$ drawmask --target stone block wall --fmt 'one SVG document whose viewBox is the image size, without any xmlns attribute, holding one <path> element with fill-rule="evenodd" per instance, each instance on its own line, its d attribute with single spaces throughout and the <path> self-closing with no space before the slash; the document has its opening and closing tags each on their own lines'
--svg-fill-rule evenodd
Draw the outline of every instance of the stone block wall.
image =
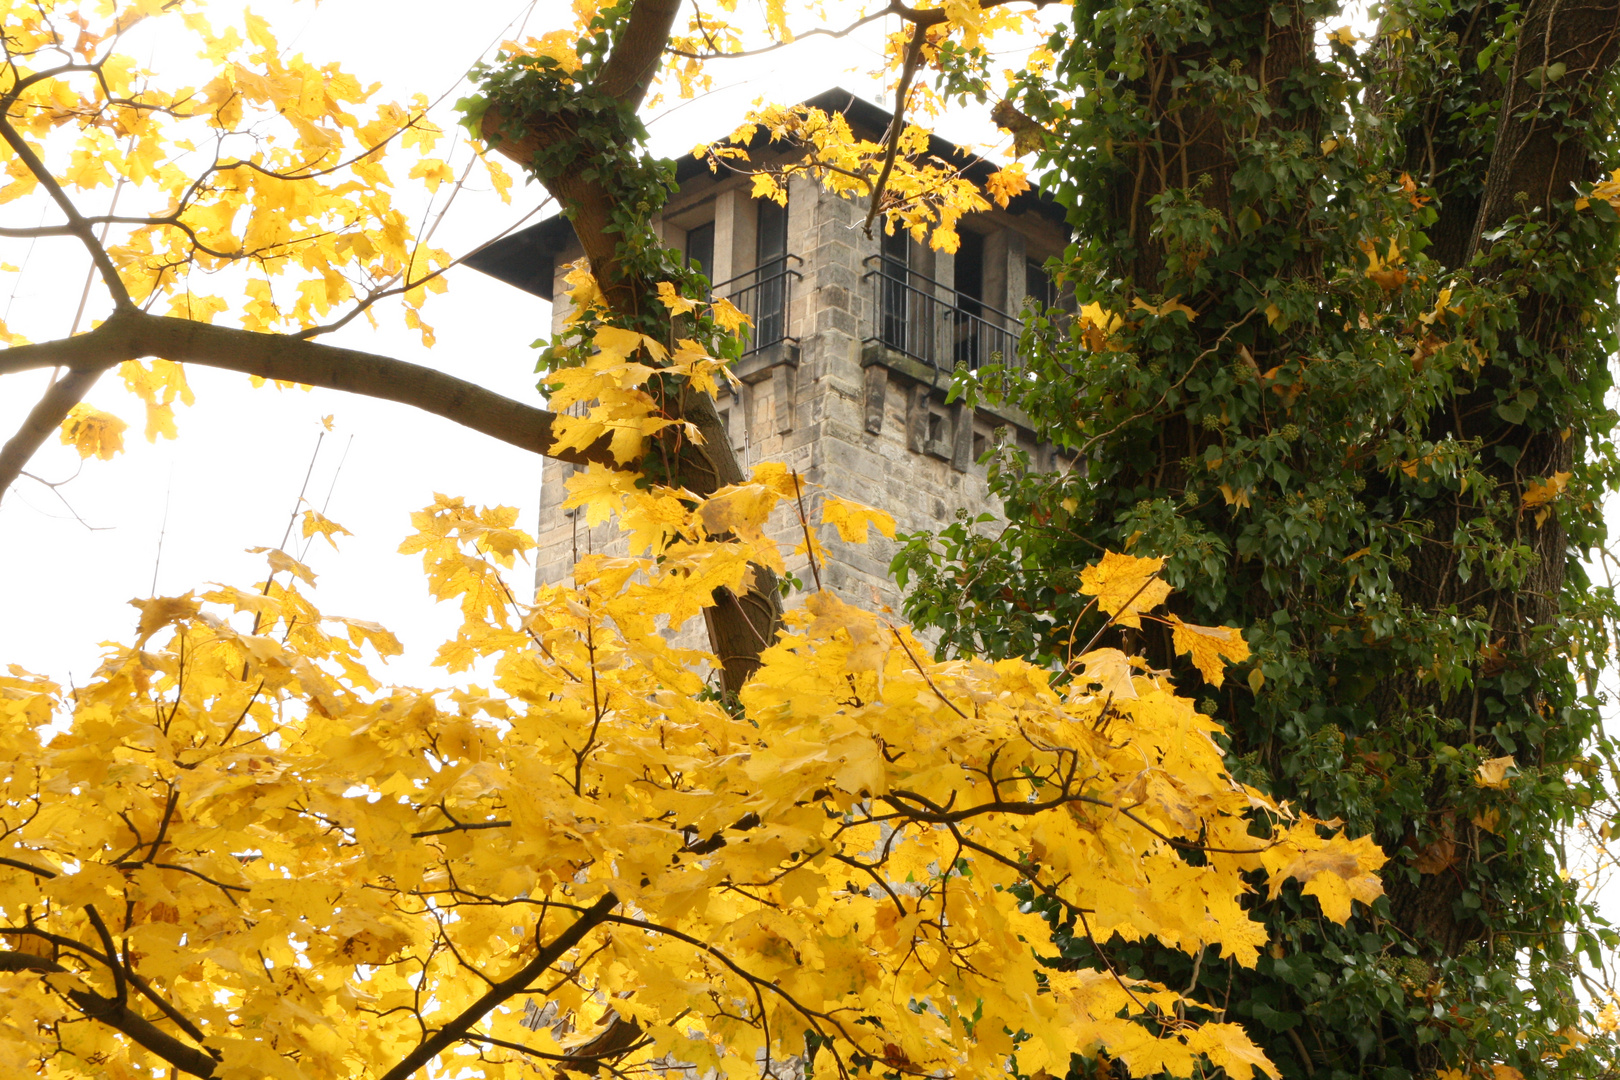
<svg viewBox="0 0 1620 1080">
<path fill-rule="evenodd" d="M 888 510 L 901 531 L 938 530 L 965 513 L 1000 512 L 987 490 L 985 468 L 976 461 L 1000 434 L 1036 451 L 1027 420 L 1015 414 L 1000 415 L 945 403 L 950 374 L 885 348 L 876 342 L 877 295 L 863 262 L 879 252 L 878 240 L 863 233 L 864 206 L 843 200 L 801 177 L 789 185 L 788 252 L 802 260 L 788 313 L 788 341 L 746 356 L 734 369 L 741 383 L 717 401 L 744 470 L 761 461 L 780 460 L 828 493 Z M 751 269 L 754 208 L 741 177 L 689 181 L 663 214 L 663 236 L 679 250 L 687 229 L 715 217 L 717 281 Z M 589 529 L 580 514 L 561 510 L 569 466 L 547 460 L 543 470 L 537 584 L 568 579 L 576 552 L 623 552 L 623 542 L 610 525 Z M 986 302 L 1015 312 L 1022 304 L 1026 251 L 1059 249 L 1055 225 L 997 212 L 986 214 Z M 896 546 L 875 534 L 868 545 L 843 544 L 829 527 L 820 534 L 827 553 L 822 583 L 850 603 L 899 609 L 899 595 L 887 570 Z M 913 246 L 913 265 L 925 268 L 942 296 L 951 293 L 953 257 Z M 793 508 L 781 507 L 769 530 L 788 553 L 803 539 Z M 556 326 L 566 317 L 565 256 L 557 262 Z M 803 556 L 788 559 L 790 570 L 808 585 L 812 576 Z M 812 523 L 820 518 L 820 493 L 807 496 L 806 509 Z"/>
</svg>

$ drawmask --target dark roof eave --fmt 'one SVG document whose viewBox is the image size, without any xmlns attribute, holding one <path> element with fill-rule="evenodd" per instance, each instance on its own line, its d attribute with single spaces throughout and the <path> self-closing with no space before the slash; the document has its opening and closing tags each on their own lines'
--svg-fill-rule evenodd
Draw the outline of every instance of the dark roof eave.
<svg viewBox="0 0 1620 1080">
<path fill-rule="evenodd" d="M 553 299 L 554 262 L 574 238 L 571 223 L 559 214 L 494 242 L 465 260 L 466 265 L 549 301 Z M 845 90 L 833 87 L 801 103 L 830 112 L 842 112 L 854 129 L 882 133 L 888 126 L 892 113 Z M 966 176 L 981 185 L 998 168 L 992 162 L 973 154 L 938 136 L 930 136 L 929 154 L 960 167 Z M 1052 197 L 1033 188 L 1009 201 L 1008 211 L 1015 214 L 1034 213 L 1059 225 L 1066 225 L 1066 212 Z M 676 162 L 676 182 L 682 185 L 695 178 L 710 174 L 707 162 L 688 154 Z M 758 129 L 745 147 L 753 152 L 770 146 L 769 134 Z"/>
</svg>

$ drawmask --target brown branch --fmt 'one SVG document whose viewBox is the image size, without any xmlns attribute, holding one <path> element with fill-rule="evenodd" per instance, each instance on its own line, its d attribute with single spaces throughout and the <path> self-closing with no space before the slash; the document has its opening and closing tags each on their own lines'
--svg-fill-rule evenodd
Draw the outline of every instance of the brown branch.
<svg viewBox="0 0 1620 1080">
<path fill-rule="evenodd" d="M 0 856 L 0 865 L 12 867 L 46 879 L 51 879 L 57 876 L 56 872 L 50 869 L 33 865 L 22 861 Z"/>
<path fill-rule="evenodd" d="M 17 478 L 32 456 L 65 419 L 98 379 L 104 367 L 73 369 L 49 387 L 18 430 L 0 451 L 0 498 Z"/>
<path fill-rule="evenodd" d="M 217 1062 L 209 1052 L 188 1045 L 130 1009 L 126 1003 L 86 990 L 69 989 L 63 995 L 85 1015 L 116 1030 L 182 1072 L 202 1078 L 212 1078 Z M 0 972 L 35 971 L 43 973 L 68 973 L 69 969 L 49 958 L 9 951 L 0 953 Z"/>
<path fill-rule="evenodd" d="M 107 252 L 97 240 L 91 227 L 38 155 L 4 115 L 0 112 L 0 138 L 7 143 L 29 171 L 57 204 L 68 220 L 68 226 L 86 247 L 116 305 L 120 308 L 131 307 L 133 302 Z"/>
<path fill-rule="evenodd" d="M 707 53 L 694 52 L 670 47 L 665 48 L 665 54 L 688 59 L 701 60 L 733 59 L 757 56 L 775 51 L 812 37 L 821 36 L 836 39 L 843 38 L 863 26 L 895 13 L 896 4 L 873 12 L 838 30 L 834 30 L 824 27 L 817 27 L 795 35 L 793 41 L 776 41 L 770 45 L 748 50 L 740 50 L 733 52 L 712 51 Z"/>
<path fill-rule="evenodd" d="M 596 88 L 614 98 L 629 109 L 639 107 L 662 61 L 663 49 L 668 40 L 681 0 L 636 0 L 625 28 L 619 36 L 596 81 Z"/>
<path fill-rule="evenodd" d="M 102 371 L 124 361 L 153 356 L 279 380 L 360 394 L 416 407 L 517 447 L 579 465 L 613 460 L 606 440 L 584 450 L 553 453 L 555 413 L 526 405 L 445 373 L 385 356 L 300 340 L 288 335 L 261 333 L 122 308 L 89 333 L 55 341 L 11 347 L 0 352 L 0 375 L 52 366 L 65 366 L 73 370 L 50 390 L 23 427 L 0 454 L 0 492 L 10 485 L 31 456 Z"/>
<path fill-rule="evenodd" d="M 879 213 L 883 193 L 896 161 L 900 141 L 905 125 L 904 116 L 913 80 L 921 61 L 922 51 L 927 41 L 927 26 L 919 20 L 915 25 L 912 38 L 907 47 L 900 82 L 896 92 L 895 108 L 885 139 L 886 146 L 883 164 L 877 179 L 871 188 L 869 212 L 863 227 L 866 237 L 871 238 L 873 224 Z"/>
<path fill-rule="evenodd" d="M 494 1008 L 527 988 L 530 983 L 581 941 L 588 932 L 607 920 L 619 899 L 609 892 L 602 897 L 528 963 L 511 976 L 495 984 L 451 1021 L 423 1040 L 418 1047 L 382 1076 L 379 1080 L 406 1080 L 446 1049 L 463 1038 L 469 1030 Z"/>
</svg>

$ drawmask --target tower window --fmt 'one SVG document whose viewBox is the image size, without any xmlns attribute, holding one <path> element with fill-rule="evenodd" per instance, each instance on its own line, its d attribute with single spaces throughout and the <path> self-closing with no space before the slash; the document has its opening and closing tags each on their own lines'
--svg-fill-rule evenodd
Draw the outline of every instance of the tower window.
<svg viewBox="0 0 1620 1080">
<path fill-rule="evenodd" d="M 712 282 L 714 263 L 715 229 L 714 222 L 710 221 L 687 230 L 685 255 L 686 261 Z"/>
</svg>

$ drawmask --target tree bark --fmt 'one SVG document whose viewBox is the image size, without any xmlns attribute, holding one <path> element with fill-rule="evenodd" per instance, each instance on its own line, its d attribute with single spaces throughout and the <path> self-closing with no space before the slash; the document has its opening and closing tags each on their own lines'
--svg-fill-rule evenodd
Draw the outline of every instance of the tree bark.
<svg viewBox="0 0 1620 1080">
<path fill-rule="evenodd" d="M 1511 282 L 1521 273 L 1508 257 L 1493 256 L 1491 234 L 1516 216 L 1556 229 L 1563 227 L 1577 188 L 1599 179 L 1588 141 L 1579 128 L 1592 117 L 1591 91 L 1620 58 L 1620 0 L 1531 0 L 1520 19 L 1518 46 L 1474 220 L 1463 245 L 1446 234 L 1448 250 L 1461 246 L 1478 274 Z M 1538 390 L 1549 367 L 1573 360 L 1572 330 L 1578 334 L 1583 304 L 1576 298 L 1528 286 L 1516 304 L 1516 332 L 1504 340 L 1506 359 L 1486 366 L 1474 388 L 1458 395 L 1453 408 L 1439 411 L 1434 434 L 1516 451 L 1510 458 L 1498 451 L 1485 457 L 1483 471 L 1520 497 L 1532 481 L 1572 470 L 1577 444 L 1558 417 L 1535 414 L 1516 424 L 1502 418 L 1496 407 L 1502 394 L 1522 386 Z M 1555 659 L 1537 633 L 1557 623 L 1565 585 L 1569 541 L 1556 513 L 1539 524 L 1521 513 L 1516 541 L 1533 554 L 1529 570 L 1517 588 L 1484 590 L 1455 576 L 1455 556 L 1439 550 L 1414 562 L 1403 591 L 1415 602 L 1431 607 L 1483 608 L 1487 614 L 1493 651 L 1512 666 L 1530 670 Z M 1424 874 L 1414 882 L 1396 878 L 1387 889 L 1397 923 L 1446 954 L 1455 955 L 1486 932 L 1478 919 L 1457 914 L 1476 834 L 1474 824 L 1457 822 L 1459 873 Z M 1479 690 L 1444 699 L 1433 689 L 1403 676 L 1390 681 L 1384 696 L 1390 707 L 1429 707 L 1463 725 L 1470 742 L 1477 736 Z M 1450 537 L 1478 514 L 1460 499 L 1435 511 L 1433 535 Z M 1539 764 L 1539 747 L 1525 747 L 1520 764 Z M 1548 78 L 1548 67 L 1564 64 L 1562 77 Z M 1591 273 L 1611 274 L 1607 267 L 1592 267 Z"/>
<path fill-rule="evenodd" d="M 67 367 L 69 375 L 56 384 L 0 455 L 0 494 L 14 481 L 28 459 L 100 373 L 125 361 L 153 357 L 217 368 L 265 378 L 344 391 L 413 406 L 515 446 L 576 464 L 612 463 L 614 459 L 606 439 L 584 450 L 553 453 L 555 413 L 523 404 L 442 372 L 381 355 L 316 343 L 286 335 L 261 333 L 145 313 L 126 307 L 88 333 L 57 341 L 16 346 L 0 352 L 0 375 L 51 367 Z"/>
<path fill-rule="evenodd" d="M 536 176 L 565 210 L 611 312 L 631 318 L 649 309 L 656 284 L 626 272 L 620 248 L 622 236 L 610 226 L 619 207 L 609 186 L 596 179 L 588 161 L 581 160 Z M 774 640 L 782 615 L 777 577 L 768 567 L 752 564 L 752 585 L 740 596 L 723 589 L 714 594 L 714 606 L 704 611 L 713 652 L 722 664 L 723 690 L 733 695 L 758 668 L 760 652 Z M 661 61 L 681 0 L 637 0 L 592 89 L 615 99 L 626 114 L 633 112 L 643 99 Z M 680 438 L 665 446 L 673 459 L 672 480 L 701 497 L 746 479 L 711 396 L 685 388 L 674 398 L 673 413 L 697 429 L 702 441 Z M 507 138 L 508 117 L 492 106 L 482 119 L 482 131 L 499 152 L 530 172 L 538 154 L 567 144 L 574 131 L 566 116 L 531 117 L 521 138 Z"/>
</svg>

